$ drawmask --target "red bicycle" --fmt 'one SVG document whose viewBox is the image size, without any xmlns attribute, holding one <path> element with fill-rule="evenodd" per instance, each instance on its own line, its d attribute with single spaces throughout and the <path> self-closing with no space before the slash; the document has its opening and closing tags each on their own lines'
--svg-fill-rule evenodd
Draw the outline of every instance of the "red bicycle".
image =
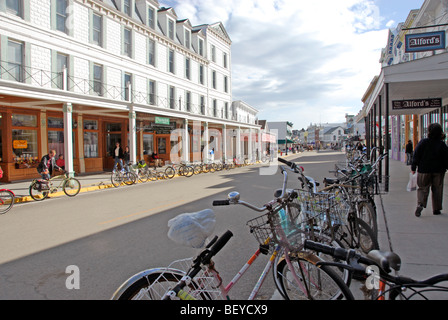
<svg viewBox="0 0 448 320">
<path fill-rule="evenodd" d="M 0 189 L 0 214 L 3 214 L 9 211 L 12 207 L 14 203 L 15 196 L 13 192 L 11 190 L 5 189 Z M 3 176 L 3 172 L 1 168 L 0 169 L 0 178 L 4 177 Z"/>
</svg>

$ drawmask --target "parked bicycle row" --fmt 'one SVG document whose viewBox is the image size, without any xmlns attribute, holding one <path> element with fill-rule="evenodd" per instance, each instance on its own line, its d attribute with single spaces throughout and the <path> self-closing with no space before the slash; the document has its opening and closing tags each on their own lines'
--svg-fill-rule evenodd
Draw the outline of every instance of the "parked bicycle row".
<svg viewBox="0 0 448 320">
<path fill-rule="evenodd" d="M 112 172 L 111 179 L 112 184 L 116 187 L 123 185 L 131 185 L 140 182 L 157 181 L 155 180 L 171 179 L 176 176 L 191 177 L 191 176 L 203 173 L 211 173 L 224 170 L 228 170 L 239 167 L 246 166 L 252 163 L 247 160 L 240 160 L 236 158 L 231 161 L 225 162 L 217 161 L 205 163 L 188 163 L 182 162 L 179 164 L 170 164 L 161 168 L 151 167 L 143 160 L 139 161 L 135 164 L 129 163 L 119 170 L 115 170 Z"/>
</svg>

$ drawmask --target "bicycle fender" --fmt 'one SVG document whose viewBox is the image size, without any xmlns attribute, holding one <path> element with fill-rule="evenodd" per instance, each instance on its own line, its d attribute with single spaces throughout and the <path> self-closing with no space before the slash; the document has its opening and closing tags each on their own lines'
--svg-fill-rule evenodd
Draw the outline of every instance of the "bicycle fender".
<svg viewBox="0 0 448 320">
<path fill-rule="evenodd" d="M 184 275 L 186 274 L 184 271 L 172 268 L 165 268 L 161 267 L 163 268 L 155 268 L 146 270 L 138 273 L 132 276 L 121 285 L 114 293 L 111 298 L 111 300 L 118 300 L 121 295 L 133 284 L 137 281 L 143 278 L 145 278 L 151 275 L 152 274 L 162 272 L 173 272 L 180 273 Z"/>
</svg>

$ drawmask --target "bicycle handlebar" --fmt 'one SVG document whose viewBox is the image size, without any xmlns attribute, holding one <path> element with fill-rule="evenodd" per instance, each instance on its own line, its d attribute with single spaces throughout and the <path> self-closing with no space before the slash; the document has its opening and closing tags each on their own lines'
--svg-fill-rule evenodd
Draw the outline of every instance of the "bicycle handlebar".
<svg viewBox="0 0 448 320">
<path fill-rule="evenodd" d="M 209 250 L 207 254 L 202 261 L 203 264 L 209 264 L 212 257 L 216 255 L 227 243 L 233 235 L 234 234 L 230 231 L 226 231 L 214 244 Z"/>
</svg>

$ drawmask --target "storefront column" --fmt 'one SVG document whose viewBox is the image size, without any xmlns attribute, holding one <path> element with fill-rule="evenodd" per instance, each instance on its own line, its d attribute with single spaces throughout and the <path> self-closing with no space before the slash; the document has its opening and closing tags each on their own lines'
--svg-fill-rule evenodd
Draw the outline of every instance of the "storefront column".
<svg viewBox="0 0 448 320">
<path fill-rule="evenodd" d="M 253 160 L 253 140 L 252 133 L 253 133 L 251 128 L 249 128 L 248 148 L 248 156 L 249 162 L 252 162 Z"/>
<path fill-rule="evenodd" d="M 202 161 L 203 163 L 207 163 L 209 158 L 209 137 L 208 122 L 204 122 L 204 132 L 203 137 L 204 147 L 202 157 Z"/>
<path fill-rule="evenodd" d="M 257 148 L 258 152 L 257 156 L 259 161 L 261 161 L 262 156 L 263 152 L 262 137 L 262 133 L 261 129 L 258 129 L 258 139 Z"/>
<path fill-rule="evenodd" d="M 69 176 L 74 176 L 73 161 L 73 129 L 72 112 L 73 108 L 71 103 L 67 103 L 63 105 L 63 111 L 64 133 L 64 150 L 65 166 L 65 170 L 68 172 Z"/>
<path fill-rule="evenodd" d="M 78 114 L 77 121 L 78 125 L 77 130 L 77 134 L 79 161 L 79 171 L 80 173 L 84 173 L 86 172 L 85 168 L 84 149 L 84 130 L 83 132 L 84 127 L 83 120 L 83 116 L 80 114 Z"/>
<path fill-rule="evenodd" d="M 189 148 L 190 142 L 188 130 L 188 119 L 185 119 L 184 122 L 182 141 L 183 159 L 181 159 L 187 163 L 191 162 L 190 161 L 190 152 Z"/>
<path fill-rule="evenodd" d="M 220 159 L 224 162 L 222 163 L 226 163 L 227 157 L 227 133 L 226 124 L 223 124 L 222 129 L 222 159 Z"/>
<path fill-rule="evenodd" d="M 133 165 L 137 163 L 137 156 L 136 129 L 136 114 L 132 106 L 131 109 L 129 113 L 129 139 L 130 147 L 129 145 L 130 153 L 130 161 Z"/>
<path fill-rule="evenodd" d="M 237 130 L 237 142 L 236 148 L 237 158 L 244 159 L 243 155 L 241 153 L 241 127 L 238 127 Z"/>
</svg>

